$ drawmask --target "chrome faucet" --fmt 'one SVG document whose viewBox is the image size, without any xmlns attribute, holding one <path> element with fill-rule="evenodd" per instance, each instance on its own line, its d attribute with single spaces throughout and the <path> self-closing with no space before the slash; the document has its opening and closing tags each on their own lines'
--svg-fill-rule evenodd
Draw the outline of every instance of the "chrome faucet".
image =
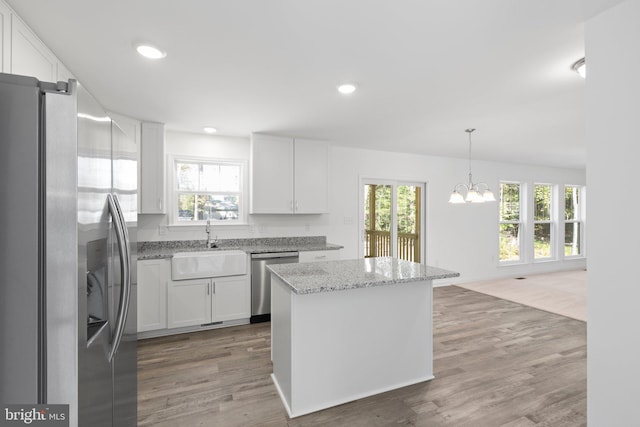
<svg viewBox="0 0 640 427">
<path fill-rule="evenodd" d="M 207 219 L 206 226 L 205 230 L 207 235 L 206 247 L 209 248 L 216 248 L 217 246 L 217 236 L 212 239 L 211 236 L 211 226 L 210 219 Z"/>
</svg>

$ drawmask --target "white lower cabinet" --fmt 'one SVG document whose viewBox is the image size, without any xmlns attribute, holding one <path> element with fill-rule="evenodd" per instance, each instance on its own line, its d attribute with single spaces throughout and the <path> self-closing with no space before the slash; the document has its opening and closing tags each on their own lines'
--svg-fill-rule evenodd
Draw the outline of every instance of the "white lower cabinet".
<svg viewBox="0 0 640 427">
<path fill-rule="evenodd" d="M 218 322 L 248 318 L 250 317 L 250 283 L 249 274 L 240 276 L 221 277 L 213 278 L 170 281 L 168 288 L 168 328 L 176 328 L 208 324 Z"/>
<path fill-rule="evenodd" d="M 168 289 L 168 328 L 176 328 L 211 323 L 211 279 L 192 279 L 190 280 L 170 281 Z"/>
<path fill-rule="evenodd" d="M 308 251 L 299 251 L 299 263 L 310 262 L 315 262 L 324 261 L 337 260 L 341 259 L 341 250 L 330 250 Z"/>
<path fill-rule="evenodd" d="M 143 332 L 167 328 L 167 286 L 170 276 L 170 261 L 167 259 L 159 259 L 157 260 L 146 260 L 138 261 L 137 266 L 138 270 L 137 311 L 137 332 Z"/>
<path fill-rule="evenodd" d="M 247 318 L 251 317 L 250 294 L 251 290 L 250 285 L 250 275 L 244 275 L 242 276 L 235 276 L 212 279 L 213 284 L 212 305 L 212 322 L 225 321 Z"/>
</svg>

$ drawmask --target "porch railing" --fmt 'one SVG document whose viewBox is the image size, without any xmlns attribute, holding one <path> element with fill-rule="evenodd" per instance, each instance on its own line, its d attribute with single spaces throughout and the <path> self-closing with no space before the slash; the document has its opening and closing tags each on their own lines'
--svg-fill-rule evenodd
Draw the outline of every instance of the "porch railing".
<svg viewBox="0 0 640 427">
<path fill-rule="evenodd" d="M 366 230 L 365 239 L 365 257 L 393 256 L 391 253 L 391 237 L 390 232 L 369 230 Z M 419 262 L 421 257 L 420 250 L 420 242 L 418 234 L 402 233 L 398 233 L 397 246 L 398 258 L 410 261 Z"/>
</svg>

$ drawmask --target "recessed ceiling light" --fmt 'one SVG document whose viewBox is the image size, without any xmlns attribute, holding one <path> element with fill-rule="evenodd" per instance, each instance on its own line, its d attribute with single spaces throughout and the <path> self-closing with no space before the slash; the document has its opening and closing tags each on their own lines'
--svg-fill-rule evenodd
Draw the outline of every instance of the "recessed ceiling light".
<svg viewBox="0 0 640 427">
<path fill-rule="evenodd" d="M 351 83 L 346 83 L 338 86 L 337 89 L 340 93 L 345 94 L 351 94 L 356 91 L 357 87 L 355 84 Z"/>
<path fill-rule="evenodd" d="M 213 127 L 205 127 L 203 128 L 204 132 L 205 132 L 209 134 L 213 134 L 217 132 L 217 129 Z"/>
<path fill-rule="evenodd" d="M 574 63 L 571 68 L 583 78 L 586 78 L 586 62 L 584 57 Z"/>
<path fill-rule="evenodd" d="M 143 56 L 150 59 L 160 59 L 166 57 L 167 53 L 164 51 L 150 44 L 144 43 L 140 43 L 135 45 L 135 47 L 138 53 Z"/>
</svg>

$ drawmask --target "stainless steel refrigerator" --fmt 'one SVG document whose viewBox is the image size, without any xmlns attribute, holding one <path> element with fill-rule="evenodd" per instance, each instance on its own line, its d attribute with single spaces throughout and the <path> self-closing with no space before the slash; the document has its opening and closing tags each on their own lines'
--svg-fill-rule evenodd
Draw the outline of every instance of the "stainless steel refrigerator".
<svg viewBox="0 0 640 427">
<path fill-rule="evenodd" d="M 68 404 L 70 426 L 136 426 L 137 398 L 136 362 L 136 293 L 137 149 L 134 139 L 124 133 L 87 91 L 74 81 L 47 83 L 29 77 L 0 74 L 0 404 Z"/>
</svg>

